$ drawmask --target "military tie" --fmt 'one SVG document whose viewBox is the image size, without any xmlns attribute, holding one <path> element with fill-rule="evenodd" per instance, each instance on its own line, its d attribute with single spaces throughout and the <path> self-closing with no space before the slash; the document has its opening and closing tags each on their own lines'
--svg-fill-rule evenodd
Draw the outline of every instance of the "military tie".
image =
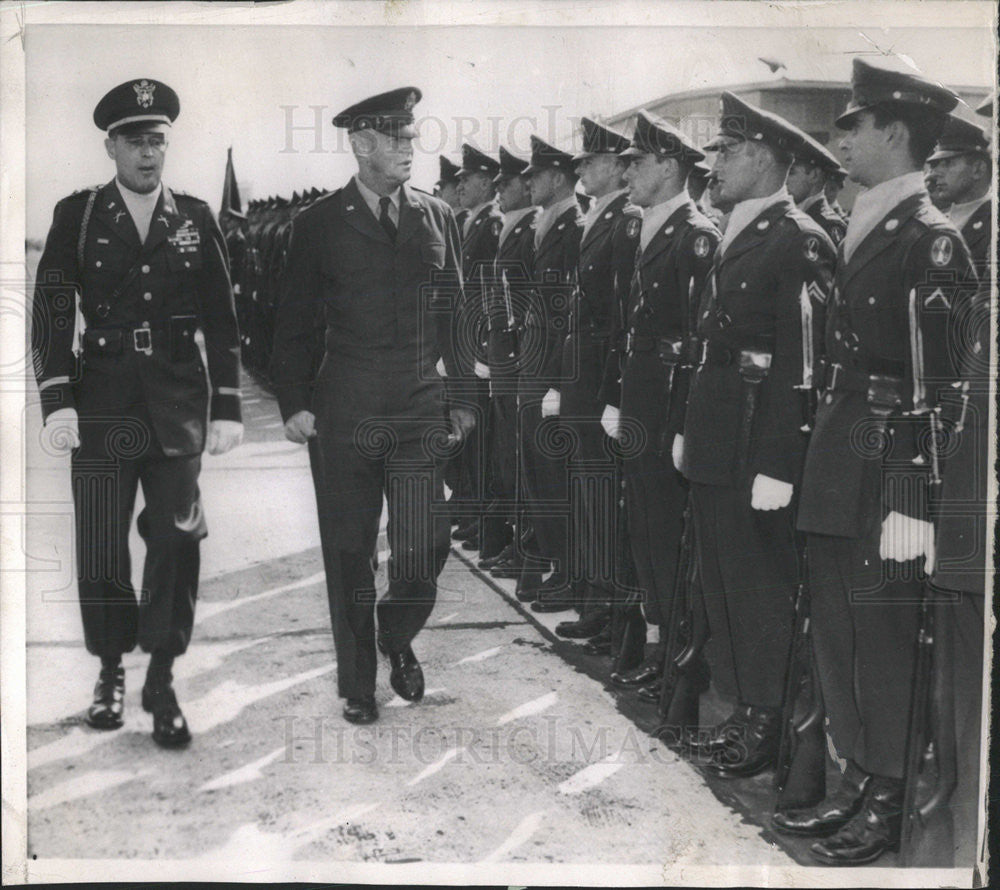
<svg viewBox="0 0 1000 890">
<path fill-rule="evenodd" d="M 389 237 L 391 241 L 395 242 L 397 232 L 397 228 L 390 215 L 389 208 L 391 201 L 390 196 L 382 196 L 379 201 L 380 211 L 379 222 Z"/>
</svg>

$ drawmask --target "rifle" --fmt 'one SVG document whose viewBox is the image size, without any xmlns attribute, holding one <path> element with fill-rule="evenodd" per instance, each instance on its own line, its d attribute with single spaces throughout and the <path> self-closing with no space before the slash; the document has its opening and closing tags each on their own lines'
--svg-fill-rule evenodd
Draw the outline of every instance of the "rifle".
<svg viewBox="0 0 1000 890">
<path fill-rule="evenodd" d="M 775 809 L 779 811 L 814 806 L 826 796 L 826 738 L 823 725 L 825 714 L 810 633 L 810 598 L 808 580 L 807 551 L 803 545 L 800 549 L 800 574 L 795 603 L 795 632 L 790 649 L 786 677 L 780 740 L 774 783 L 777 794 Z M 801 721 L 796 722 L 795 713 L 803 683 L 808 678 L 810 691 L 809 707 Z"/>
<path fill-rule="evenodd" d="M 699 699 L 702 688 L 699 668 L 701 651 L 706 638 L 706 623 L 696 621 L 694 598 L 695 562 L 693 558 L 693 523 L 690 495 L 684 510 L 680 551 L 668 623 L 667 641 L 664 650 L 664 663 L 659 712 L 662 721 L 656 733 L 670 748 L 683 748 L 685 730 L 698 726 Z"/>
</svg>

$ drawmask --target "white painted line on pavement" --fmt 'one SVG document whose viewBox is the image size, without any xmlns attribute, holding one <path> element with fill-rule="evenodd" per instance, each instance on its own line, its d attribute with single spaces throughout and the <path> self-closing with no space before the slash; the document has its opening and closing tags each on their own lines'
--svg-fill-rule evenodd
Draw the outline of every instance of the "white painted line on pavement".
<svg viewBox="0 0 1000 890">
<path fill-rule="evenodd" d="M 559 785 L 557 789 L 560 794 L 578 794 L 599 784 L 621 769 L 625 765 L 621 762 L 616 762 L 618 755 L 614 754 L 604 760 L 586 767 Z"/>
<path fill-rule="evenodd" d="M 466 657 L 451 665 L 453 667 L 468 663 L 473 663 L 482 661 L 494 657 L 504 650 L 505 646 L 499 646 Z"/>
<path fill-rule="evenodd" d="M 28 795 L 28 808 L 36 810 L 63 804 L 96 793 L 109 790 L 125 783 L 144 778 L 152 774 L 152 770 L 137 772 L 118 770 L 91 771 L 55 785 L 35 795 Z"/>
<path fill-rule="evenodd" d="M 409 780 L 406 784 L 411 787 L 415 785 L 439 771 L 458 755 L 464 748 L 464 746 L 451 748 L 435 762 L 429 765 L 420 773 L 415 777 Z"/>
<path fill-rule="evenodd" d="M 262 777 L 262 768 L 275 761 L 286 751 L 287 747 L 283 746 L 257 760 L 222 775 L 215 779 L 205 783 L 198 788 L 198 792 L 210 791 L 250 782 Z"/>
<path fill-rule="evenodd" d="M 479 861 L 483 863 L 491 863 L 499 860 L 527 841 L 538 830 L 547 811 L 541 810 L 530 814 L 523 819 L 503 843 L 495 850 Z"/>
<path fill-rule="evenodd" d="M 497 725 L 501 726 L 512 721 L 523 717 L 532 716 L 550 708 L 558 701 L 558 694 L 555 692 L 551 692 L 538 698 L 523 704 L 502 715 L 499 719 Z"/>
<path fill-rule="evenodd" d="M 386 702 L 385 707 L 398 708 L 412 706 L 414 702 L 406 700 L 396 694 L 390 701 Z M 438 688 L 426 689 L 424 695 L 425 699 L 439 693 L 445 692 L 446 688 Z"/>
<path fill-rule="evenodd" d="M 258 701 L 329 673 L 335 669 L 337 663 L 333 663 L 280 680 L 260 685 L 243 685 L 228 680 L 215 687 L 205 695 L 185 706 L 184 710 L 193 733 L 205 733 L 218 726 L 233 720 L 246 707 Z"/>
<path fill-rule="evenodd" d="M 110 741 L 121 733 L 109 733 L 97 731 L 86 732 L 77 726 L 65 736 L 47 744 L 37 747 L 27 753 L 27 765 L 29 770 L 38 768 L 48 763 L 61 759 L 71 757 L 78 757 L 104 742 Z"/>
<path fill-rule="evenodd" d="M 275 634 L 253 639 L 224 643 L 203 642 L 199 645 L 190 648 L 185 658 L 179 660 L 175 672 L 175 677 L 186 679 L 215 670 L 223 665 L 224 660 L 231 655 L 246 649 L 251 648 L 273 639 Z"/>
<path fill-rule="evenodd" d="M 196 617 L 196 624 L 235 608 L 283 593 L 314 585 L 325 581 L 325 572 L 319 572 L 302 579 L 255 594 L 223 601 L 199 602 Z"/>
</svg>

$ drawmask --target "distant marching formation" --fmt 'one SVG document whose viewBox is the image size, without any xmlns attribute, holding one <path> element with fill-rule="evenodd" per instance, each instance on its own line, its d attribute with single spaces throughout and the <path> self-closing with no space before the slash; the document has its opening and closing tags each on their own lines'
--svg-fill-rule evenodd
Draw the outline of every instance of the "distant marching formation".
<svg viewBox="0 0 1000 890">
<path fill-rule="evenodd" d="M 861 865 L 902 847 L 906 863 L 969 864 L 975 850 L 982 687 L 990 337 L 991 153 L 985 130 L 954 111 L 959 97 L 941 84 L 855 60 L 850 105 L 837 120 L 844 164 L 789 121 L 724 92 L 717 137 L 701 149 L 669 122 L 640 110 L 631 139 L 584 117 L 581 152 L 571 155 L 532 135 L 530 161 L 500 147 L 497 159 L 465 143 L 460 167 L 443 157 L 435 193 L 455 211 L 464 286 L 454 325 L 475 373 L 462 392 L 479 421 L 446 466 L 454 539 L 495 577 L 517 579 L 516 597 L 537 612 L 579 612 L 555 632 L 611 659 L 610 681 L 659 709 L 662 741 L 719 777 L 741 780 L 775 769 L 775 830 L 816 839 L 811 854 L 823 865 Z M 317 190 L 250 204 L 246 217 L 224 210 L 245 365 L 266 378 L 295 216 L 326 197 Z M 710 685 L 734 708 L 716 727 L 701 726 L 697 701 Z M 845 766 L 838 786 L 827 791 L 827 732 Z M 864 188 L 848 217 L 835 201 L 847 175 Z"/>
</svg>

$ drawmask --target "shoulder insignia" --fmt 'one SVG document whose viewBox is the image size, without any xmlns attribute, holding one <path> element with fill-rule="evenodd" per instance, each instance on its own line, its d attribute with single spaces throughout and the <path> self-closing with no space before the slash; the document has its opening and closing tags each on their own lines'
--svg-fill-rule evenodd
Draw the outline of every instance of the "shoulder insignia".
<svg viewBox="0 0 1000 890">
<path fill-rule="evenodd" d="M 694 240 L 693 250 L 696 257 L 700 258 L 704 258 L 709 254 L 710 248 L 710 243 L 708 237 L 705 235 L 700 235 Z"/>
<path fill-rule="evenodd" d="M 629 238 L 637 238 L 641 229 L 641 219 L 635 218 L 628 219 L 626 226 L 626 233 Z"/>
<path fill-rule="evenodd" d="M 835 244 L 839 244 L 843 239 L 845 235 L 845 230 L 843 226 L 838 224 L 830 226 L 830 235 Z"/>
<path fill-rule="evenodd" d="M 814 236 L 808 236 L 803 243 L 803 249 L 806 259 L 811 262 L 815 262 L 819 257 L 819 239 Z"/>
<path fill-rule="evenodd" d="M 972 230 L 978 230 L 983 227 L 983 220 L 976 220 L 972 225 Z"/>
<path fill-rule="evenodd" d="M 898 228 L 899 224 L 899 220 L 895 218 L 890 218 L 885 224 L 885 229 L 887 232 L 891 232 Z"/>
<path fill-rule="evenodd" d="M 491 233 L 493 237 L 499 237 L 502 229 L 502 221 L 498 219 L 493 219 L 491 226 Z"/>
<path fill-rule="evenodd" d="M 756 227 L 758 231 L 762 232 L 767 230 L 769 228 L 770 224 L 769 220 L 765 219 L 757 223 Z"/>
<path fill-rule="evenodd" d="M 936 266 L 946 266 L 951 261 L 953 254 L 953 246 L 951 238 L 946 235 L 940 235 L 933 243 L 931 247 L 930 256 L 932 263 Z"/>
<path fill-rule="evenodd" d="M 924 299 L 923 306 L 928 309 L 935 300 L 939 300 L 945 309 L 950 309 L 951 305 L 947 298 L 939 286 L 928 296 Z"/>
</svg>

